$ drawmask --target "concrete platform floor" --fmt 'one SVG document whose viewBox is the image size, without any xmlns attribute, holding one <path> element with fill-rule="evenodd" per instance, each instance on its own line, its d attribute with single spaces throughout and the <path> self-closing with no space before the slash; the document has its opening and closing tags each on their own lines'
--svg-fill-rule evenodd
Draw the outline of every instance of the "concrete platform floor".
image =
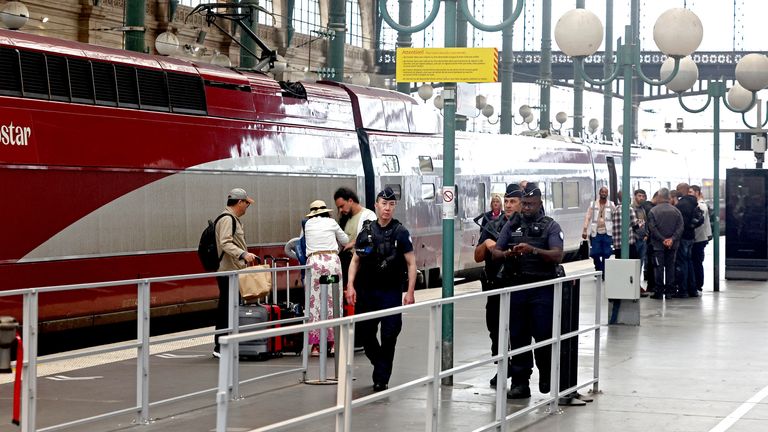
<svg viewBox="0 0 768 432">
<path fill-rule="evenodd" d="M 640 300 L 641 326 L 605 326 L 602 331 L 600 362 L 600 392 L 588 406 L 564 408 L 553 415 L 542 408 L 510 423 L 509 430 L 540 431 L 676 431 L 746 432 L 768 430 L 768 346 L 765 342 L 768 325 L 768 285 L 764 282 L 722 281 L 720 292 L 712 292 L 710 282 L 699 299 Z M 135 360 L 129 351 L 124 356 L 112 355 L 40 366 L 38 428 L 127 407 L 135 403 Z M 335 402 L 335 386 L 301 385 L 298 372 L 241 386 L 245 397 L 230 404 L 229 431 L 245 431 L 330 406 Z M 211 338 L 199 338 L 192 341 L 155 346 L 151 360 L 151 401 L 161 400 L 185 393 L 216 387 L 218 361 L 211 357 Z M 453 387 L 442 387 L 440 431 L 468 431 L 490 422 L 494 416 L 495 393 L 487 383 L 496 370 L 489 366 L 456 376 Z M 213 392 L 190 399 L 167 404 L 151 409 L 152 423 L 136 426 L 130 414 L 67 429 L 82 431 L 215 431 L 216 408 Z M 354 431 L 423 431 L 426 389 L 422 387 L 372 403 L 354 411 L 353 424 Z M 426 372 L 426 355 L 424 347 L 429 318 L 418 314 L 407 314 L 399 341 L 391 386 L 417 378 Z M 488 355 L 489 342 L 484 322 L 484 302 L 472 301 L 455 307 L 455 366 Z M 300 365 L 300 357 L 287 356 L 263 362 L 240 362 L 243 379 L 266 374 Z M 363 354 L 355 356 L 354 398 L 371 394 L 371 367 Z M 590 379 L 594 339 L 588 335 L 579 338 L 579 382 Z M 12 390 L 9 374 L 0 378 L 0 415 L 8 420 L 0 427 L 0 432 L 19 430 L 10 424 L 10 401 Z M 593 322 L 594 287 L 586 283 L 581 289 L 581 325 Z M 320 419 L 292 430 L 301 431 L 333 431 L 332 419 Z M 568 264 L 568 274 L 592 268 L 589 262 Z M 441 295 L 438 290 L 418 291 L 418 302 Z M 456 293 L 478 290 L 477 282 L 457 285 Z M 531 402 L 541 400 L 533 376 Z M 317 375 L 317 359 L 312 359 L 310 377 Z M 521 408 L 520 404 L 508 403 L 508 413 Z M 708 281 L 712 264 L 706 264 Z"/>
</svg>

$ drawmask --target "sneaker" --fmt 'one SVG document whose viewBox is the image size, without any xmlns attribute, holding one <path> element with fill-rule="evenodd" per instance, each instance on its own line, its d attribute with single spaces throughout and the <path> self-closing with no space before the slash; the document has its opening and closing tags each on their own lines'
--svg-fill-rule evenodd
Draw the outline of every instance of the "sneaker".
<svg viewBox="0 0 768 432">
<path fill-rule="evenodd" d="M 507 399 L 523 399 L 530 398 L 531 394 L 530 389 L 528 385 L 517 384 L 513 384 L 509 391 L 507 393 Z"/>
<path fill-rule="evenodd" d="M 374 383 L 373 387 L 373 391 L 376 392 L 378 392 L 383 391 L 388 389 L 388 384 L 382 383 Z"/>
<path fill-rule="evenodd" d="M 491 378 L 489 382 L 491 388 L 496 388 L 497 384 L 497 379 L 498 379 L 497 375 L 493 375 L 495 376 Z"/>
<path fill-rule="evenodd" d="M 220 352 L 218 350 L 214 350 L 212 354 L 214 358 L 221 358 Z"/>
</svg>

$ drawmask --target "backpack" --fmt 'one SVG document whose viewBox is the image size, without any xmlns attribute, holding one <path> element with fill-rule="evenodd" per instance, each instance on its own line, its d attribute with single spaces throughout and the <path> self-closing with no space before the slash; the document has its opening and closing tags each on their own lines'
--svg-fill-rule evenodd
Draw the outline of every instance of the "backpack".
<svg viewBox="0 0 768 432">
<path fill-rule="evenodd" d="M 694 208 L 693 213 L 689 224 L 690 228 L 694 229 L 700 227 L 705 221 L 705 216 L 703 211 L 698 205 Z"/>
<path fill-rule="evenodd" d="M 216 231 L 215 226 L 222 217 L 229 216 L 232 218 L 232 235 L 234 236 L 236 229 L 236 224 L 235 217 L 228 213 L 221 213 L 214 221 L 208 220 L 208 224 L 201 235 L 198 250 L 198 255 L 203 268 L 208 272 L 214 272 L 218 270 L 219 264 L 224 255 L 223 251 L 220 256 L 217 252 L 217 248 Z"/>
</svg>

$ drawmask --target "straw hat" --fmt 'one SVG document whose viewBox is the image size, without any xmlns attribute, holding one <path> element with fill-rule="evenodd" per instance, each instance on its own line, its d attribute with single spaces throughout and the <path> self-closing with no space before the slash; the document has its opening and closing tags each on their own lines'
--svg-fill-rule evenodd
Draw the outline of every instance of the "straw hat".
<svg viewBox="0 0 768 432">
<path fill-rule="evenodd" d="M 332 210 L 327 208 L 326 203 L 321 200 L 314 200 L 310 205 L 310 212 L 305 217 L 312 217 L 320 214 L 332 212 Z"/>
</svg>

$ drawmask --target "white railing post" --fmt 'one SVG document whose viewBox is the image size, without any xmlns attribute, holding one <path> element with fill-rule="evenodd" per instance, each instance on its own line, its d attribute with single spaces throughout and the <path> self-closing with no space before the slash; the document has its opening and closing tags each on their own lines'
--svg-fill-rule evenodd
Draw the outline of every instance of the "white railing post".
<svg viewBox="0 0 768 432">
<path fill-rule="evenodd" d="M 232 377 L 232 367 L 235 362 L 232 350 L 233 344 L 227 341 L 220 341 L 220 351 L 221 357 L 219 360 L 219 370 L 218 389 L 216 395 L 217 410 L 216 427 L 216 432 L 227 432 L 228 414 L 228 403 L 232 397 L 230 381 Z"/>
<path fill-rule="evenodd" d="M 327 381 L 327 372 L 326 368 L 327 354 L 327 329 L 321 328 L 319 331 L 319 382 L 323 383 Z M 328 306 L 327 302 L 328 298 L 328 290 L 330 283 L 329 277 L 324 275 L 320 277 L 320 321 L 324 321 L 328 319 Z"/>
<path fill-rule="evenodd" d="M 431 378 L 427 385 L 427 391 L 426 400 L 427 404 L 426 415 L 426 432 L 437 432 L 439 428 L 440 394 L 441 388 L 441 381 L 440 377 L 441 367 L 442 327 L 442 305 L 438 304 L 430 307 L 430 313 L 428 343 L 427 347 L 428 351 L 428 355 L 427 376 Z"/>
<path fill-rule="evenodd" d="M 499 425 L 498 431 L 505 432 L 507 429 L 506 414 L 507 410 L 507 384 L 509 372 L 508 368 L 509 360 L 509 335 L 510 309 L 511 293 L 506 293 L 499 295 L 499 316 L 497 342 L 498 352 L 502 354 L 502 358 L 498 361 L 497 368 L 497 375 L 496 398 L 495 418 Z"/>
<path fill-rule="evenodd" d="M 26 360 L 23 362 L 22 381 L 21 416 L 20 420 L 22 432 L 32 432 L 36 431 L 37 373 L 38 322 L 38 293 L 36 289 L 23 296 L 23 349 Z"/>
<path fill-rule="evenodd" d="M 355 330 L 354 323 L 347 323 L 339 327 L 335 337 L 336 355 L 339 367 L 337 376 L 338 380 L 337 389 L 337 406 L 343 407 L 343 411 L 336 415 L 336 432 L 347 432 L 351 431 L 351 421 L 352 417 L 351 406 L 353 385 L 354 339 Z"/>
<path fill-rule="evenodd" d="M 229 330 L 227 334 L 231 335 L 239 333 L 239 308 L 240 298 L 239 279 L 238 274 L 231 274 L 228 281 L 229 295 L 229 303 L 228 307 L 229 313 Z M 239 344 L 232 344 L 227 354 L 231 364 L 229 368 L 230 374 L 229 382 L 230 388 L 230 396 L 232 399 L 239 397 Z M 222 351 L 220 360 L 226 356 Z"/>
<path fill-rule="evenodd" d="M 150 346 L 150 282 L 145 280 L 141 282 L 137 285 L 137 336 L 138 340 L 137 353 L 137 367 L 136 402 L 139 409 L 137 422 L 140 424 L 148 424 L 150 420 L 149 415 L 149 368 Z"/>
<path fill-rule="evenodd" d="M 303 334 L 302 359 L 302 367 L 303 371 L 302 376 L 302 382 L 307 382 L 307 374 L 309 366 L 309 354 L 308 331 L 304 329 Z M 310 297 L 312 273 L 312 268 L 305 268 L 305 277 L 303 281 L 305 297 L 304 308 L 303 312 L 305 317 L 308 316 L 310 308 Z"/>
<path fill-rule="evenodd" d="M 598 388 L 599 370 L 599 361 L 601 337 L 601 311 L 602 307 L 601 300 L 603 296 L 602 289 L 602 277 L 599 275 L 595 276 L 596 284 L 595 320 L 596 329 L 595 334 L 594 351 L 593 377 L 595 380 L 592 390 L 593 394 L 597 394 L 599 390 Z"/>
<path fill-rule="evenodd" d="M 553 298 L 552 332 L 553 343 L 551 345 L 550 386 L 550 395 L 553 399 L 550 403 L 550 414 L 558 412 L 560 373 L 561 329 L 562 301 L 562 282 L 554 283 Z"/>
</svg>

